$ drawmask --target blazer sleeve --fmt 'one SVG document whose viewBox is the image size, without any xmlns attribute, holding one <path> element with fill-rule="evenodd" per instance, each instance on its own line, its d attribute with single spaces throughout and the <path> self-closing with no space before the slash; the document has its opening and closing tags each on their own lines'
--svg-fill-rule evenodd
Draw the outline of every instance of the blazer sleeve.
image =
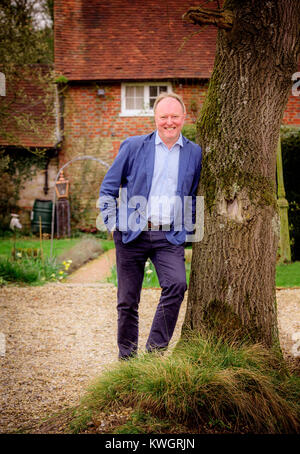
<svg viewBox="0 0 300 454">
<path fill-rule="evenodd" d="M 99 205 L 103 220 L 109 230 L 113 230 L 117 224 L 117 200 L 119 196 L 119 191 L 121 186 L 126 181 L 128 173 L 131 147 L 129 138 L 121 144 L 121 145 L 117 156 L 112 165 L 107 172 L 100 187 L 100 201 Z"/>
</svg>

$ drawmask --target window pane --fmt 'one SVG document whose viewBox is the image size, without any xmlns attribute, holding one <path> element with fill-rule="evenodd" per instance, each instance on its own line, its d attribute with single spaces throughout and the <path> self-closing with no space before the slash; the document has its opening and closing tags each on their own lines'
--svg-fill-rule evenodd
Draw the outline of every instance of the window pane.
<svg viewBox="0 0 300 454">
<path fill-rule="evenodd" d="M 159 86 L 159 93 L 166 92 L 167 92 L 167 86 Z"/>
<path fill-rule="evenodd" d="M 126 86 L 126 98 L 129 97 L 134 97 L 134 91 L 135 87 L 133 86 Z"/>
<path fill-rule="evenodd" d="M 144 103 L 144 87 L 142 86 L 126 86 L 125 97 L 125 108 L 129 110 L 139 109 L 143 109 Z"/>
<path fill-rule="evenodd" d="M 153 97 L 157 97 L 158 93 L 157 91 L 158 87 L 156 86 L 150 86 L 149 89 L 150 87 L 149 95 L 150 93 L 150 98 Z"/>
<path fill-rule="evenodd" d="M 150 109 L 152 109 L 154 105 L 155 101 L 155 98 L 150 98 L 149 105 L 150 105 Z"/>
<path fill-rule="evenodd" d="M 144 95 L 144 87 L 142 86 L 138 86 L 134 87 L 136 88 L 136 97 L 142 97 L 143 99 Z"/>
<path fill-rule="evenodd" d="M 141 98 L 136 98 L 135 101 L 135 108 L 138 109 L 143 109 L 144 107 L 144 99 L 143 97 Z"/>
<path fill-rule="evenodd" d="M 134 98 L 127 98 L 126 96 L 126 100 L 125 107 L 127 110 L 130 109 L 134 109 Z"/>
</svg>

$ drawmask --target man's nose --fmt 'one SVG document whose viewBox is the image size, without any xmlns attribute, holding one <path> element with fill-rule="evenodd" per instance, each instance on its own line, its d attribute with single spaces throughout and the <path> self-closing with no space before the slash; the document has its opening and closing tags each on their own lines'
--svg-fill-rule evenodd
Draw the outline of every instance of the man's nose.
<svg viewBox="0 0 300 454">
<path fill-rule="evenodd" d="M 172 124 L 172 119 L 170 115 L 168 118 L 167 116 L 167 124 Z"/>
</svg>

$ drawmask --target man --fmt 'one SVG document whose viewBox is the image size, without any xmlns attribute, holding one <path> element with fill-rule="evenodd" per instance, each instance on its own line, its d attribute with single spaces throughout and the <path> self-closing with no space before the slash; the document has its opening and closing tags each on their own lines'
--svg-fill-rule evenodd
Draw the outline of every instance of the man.
<svg viewBox="0 0 300 454">
<path fill-rule="evenodd" d="M 201 172 L 201 148 L 182 136 L 181 132 L 187 111 L 182 100 L 176 93 L 163 93 L 156 100 L 154 107 L 155 122 L 157 130 L 149 135 L 130 137 L 122 143 L 117 157 L 103 180 L 100 191 L 100 207 L 104 221 L 111 231 L 116 223 L 114 238 L 116 249 L 116 256 L 118 283 L 118 343 L 120 359 L 127 359 L 136 354 L 138 346 L 138 310 L 146 260 L 150 258 L 156 269 L 162 292 L 145 348 L 148 352 L 166 349 L 174 331 L 182 301 L 187 287 L 184 260 L 184 247 L 187 231 L 184 219 L 184 204 L 185 198 L 191 199 L 194 211 L 196 192 Z M 121 202 L 116 209 L 120 186 L 121 188 Z"/>
</svg>

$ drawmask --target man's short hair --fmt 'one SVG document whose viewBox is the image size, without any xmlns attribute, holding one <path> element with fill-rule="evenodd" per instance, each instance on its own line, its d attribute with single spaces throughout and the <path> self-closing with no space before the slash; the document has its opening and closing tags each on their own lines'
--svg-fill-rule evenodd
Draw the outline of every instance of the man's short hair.
<svg viewBox="0 0 300 454">
<path fill-rule="evenodd" d="M 153 110 L 154 114 L 155 113 L 157 106 L 161 100 L 165 99 L 166 98 L 173 98 L 177 100 L 181 105 L 183 109 L 183 113 L 186 113 L 186 109 L 183 100 L 180 95 L 177 94 L 173 92 L 163 92 L 157 97 L 154 103 Z"/>
</svg>

